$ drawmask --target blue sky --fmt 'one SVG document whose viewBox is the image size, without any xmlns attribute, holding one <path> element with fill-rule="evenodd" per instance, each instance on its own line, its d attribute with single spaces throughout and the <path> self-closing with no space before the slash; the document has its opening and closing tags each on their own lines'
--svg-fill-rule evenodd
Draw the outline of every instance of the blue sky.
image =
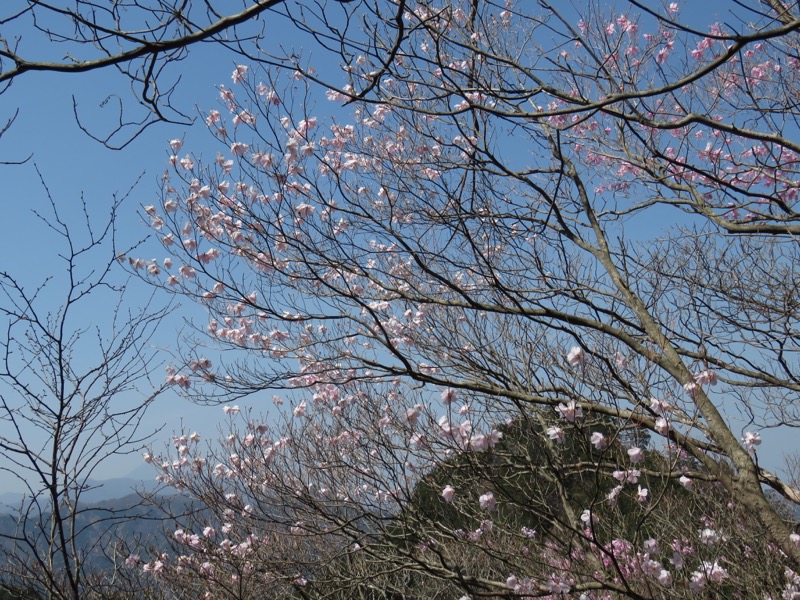
<svg viewBox="0 0 800 600">
<path fill-rule="evenodd" d="M 31 290 L 49 277 L 63 272 L 56 257 L 59 250 L 54 237 L 31 211 L 47 213 L 48 201 L 37 168 L 57 204 L 62 218 L 80 232 L 82 199 L 99 224 L 107 217 L 114 196 L 129 194 L 119 214 L 117 225 L 118 248 L 129 247 L 150 235 L 151 230 L 142 217 L 142 207 L 158 201 L 162 174 L 168 166 L 169 140 L 180 137 L 196 158 L 213 159 L 220 147 L 210 136 L 199 113 L 218 107 L 217 85 L 231 86 L 230 76 L 237 63 L 248 63 L 220 45 L 211 43 L 193 46 L 188 59 L 173 66 L 164 81 L 181 80 L 172 100 L 181 111 L 196 119 L 195 125 L 160 123 L 146 129 L 121 151 L 110 150 L 82 132 L 74 116 L 73 100 L 83 124 L 100 137 L 112 130 L 119 117 L 117 98 L 123 102 L 126 119 L 142 118 L 144 112 L 134 103 L 129 80 L 112 69 L 74 74 L 29 72 L 20 77 L 0 97 L 0 123 L 19 111 L 13 126 L 0 138 L 0 162 L 13 162 L 32 157 L 22 165 L 0 165 L 3 188 L 1 199 L 7 228 L 0 240 L 0 270 L 13 274 Z M 144 420 L 142 431 L 164 428 L 151 444 L 156 451 L 165 446 L 173 433 L 184 428 L 202 431 L 206 440 L 217 438 L 225 420 L 221 407 L 198 406 L 169 389 L 157 401 Z M 154 343 L 162 350 L 164 365 L 153 376 L 154 382 L 164 381 L 164 368 L 181 339 L 188 321 L 205 322 L 204 312 L 185 301 L 164 320 Z M 268 14 L 262 44 L 281 54 L 286 48 L 303 48 L 303 40 L 281 15 Z M 125 457 L 112 457 L 95 473 L 98 478 L 119 477 L 142 467 L 141 454 Z M 10 35 L 21 35 L 29 56 L 60 58 L 63 47 L 55 55 L 40 47 L 41 37 L 37 32 L 16 30 Z M 131 307 L 144 304 L 154 290 L 136 279 L 129 281 L 124 296 Z M 97 323 L 105 306 L 90 303 L 77 315 L 76 326 Z M 57 311 L 60 301 L 58 279 L 53 279 L 46 300 Z M 264 394 L 264 401 L 254 397 L 250 403 L 257 413 L 269 411 L 272 394 Z M 0 493 L 20 490 L 20 484 L 0 475 Z M 319 59 L 316 64 L 338 74 L 337 63 Z M 330 6 L 325 13 L 339 15 L 347 8 Z M 118 282 L 130 279 L 121 268 L 116 274 Z M 165 294 L 160 295 L 163 304 L 171 299 Z M 136 255 L 151 258 L 146 251 Z"/>
<path fill-rule="evenodd" d="M 169 139 L 187 138 L 195 148 L 209 138 L 202 122 L 196 127 L 159 124 L 147 130 L 122 151 L 110 151 L 81 132 L 73 116 L 72 95 L 76 97 L 80 112 L 90 124 L 97 126 L 116 117 L 113 106 L 99 107 L 111 92 L 120 92 L 127 103 L 128 81 L 111 71 L 71 75 L 32 73 L 18 79 L 8 91 L 0 96 L 0 119 L 6 120 L 19 107 L 18 119 L 0 140 L 0 161 L 13 161 L 32 156 L 26 164 L 1 166 L 3 189 L 1 198 L 7 228 L 0 238 L 0 270 L 14 274 L 31 289 L 53 273 L 58 248 L 56 239 L 33 214 L 32 210 L 47 212 L 47 197 L 36 171 L 37 167 L 58 205 L 61 217 L 80 230 L 82 197 L 98 223 L 107 217 L 114 195 L 123 195 L 134 187 L 118 216 L 118 236 L 121 248 L 135 243 L 151 233 L 140 216 L 142 206 L 155 201 L 158 195 L 160 176 L 167 165 Z M 192 114 L 196 114 L 195 104 L 213 106 L 216 102 L 215 84 L 226 82 L 235 63 L 234 56 L 217 48 L 198 48 L 197 56 L 181 65 L 183 84 L 180 101 Z M 182 419 L 190 426 L 213 434 L 222 418 L 221 407 L 198 407 L 169 390 L 158 400 L 145 421 L 145 427 L 153 429 L 163 426 L 167 434 L 180 427 Z M 193 306 L 184 304 L 162 323 L 157 341 L 162 348 L 173 349 L 185 319 L 202 316 Z M 142 464 L 138 456 L 109 460 L 96 474 L 104 478 L 124 475 Z M 134 279 L 126 290 L 126 301 L 133 306 L 144 303 L 153 290 Z M 98 306 L 87 306 L 85 312 L 76 316 L 87 324 L 96 322 Z M 56 311 L 60 302 L 58 281 L 54 280 L 48 300 Z M 18 483 L 0 480 L 0 493 L 18 489 Z M 163 366 L 153 379 L 160 382 L 164 376 Z M 121 282 L 127 275 L 120 269 L 116 276 Z M 205 143 L 212 155 L 216 150 L 213 144 Z M 57 265 L 56 274 L 64 270 Z"/>
</svg>

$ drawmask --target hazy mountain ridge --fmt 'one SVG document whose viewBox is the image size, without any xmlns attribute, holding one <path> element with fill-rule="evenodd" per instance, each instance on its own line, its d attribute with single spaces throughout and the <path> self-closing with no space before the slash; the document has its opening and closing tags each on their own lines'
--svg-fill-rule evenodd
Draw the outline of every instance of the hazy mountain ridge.
<svg viewBox="0 0 800 600">
<path fill-rule="evenodd" d="M 86 488 L 81 494 L 81 501 L 85 503 L 98 503 L 122 498 L 135 493 L 169 495 L 171 491 L 165 490 L 155 479 L 157 471 L 150 465 L 143 465 L 125 476 L 99 480 L 90 478 L 86 483 Z M 5 512 L 18 510 L 22 499 L 29 494 L 21 492 L 2 492 L 0 496 L 0 514 Z"/>
<path fill-rule="evenodd" d="M 170 514 L 179 515 L 189 510 L 190 501 L 174 494 L 165 495 L 153 494 L 148 496 L 138 487 L 140 493 L 132 492 L 129 482 L 140 483 L 139 481 L 119 478 L 111 485 L 98 489 L 95 498 L 123 489 L 128 493 L 120 497 L 82 502 L 76 512 L 75 527 L 78 532 L 76 546 L 84 552 L 89 570 L 102 569 L 112 566 L 112 561 L 120 562 L 124 557 L 113 557 L 115 544 L 120 540 L 131 546 L 148 546 L 164 539 L 165 532 L 175 528 L 175 523 Z M 38 552 L 41 556 L 46 546 L 45 537 L 41 532 L 49 529 L 50 515 L 39 517 L 35 508 L 29 510 L 27 522 L 23 523 L 19 509 L 22 505 L 21 497 L 15 506 L 6 506 L 0 509 L 0 555 L 12 553 L 16 543 L 17 554 L 31 551 L 27 545 L 14 542 L 23 536 L 41 548 Z"/>
</svg>

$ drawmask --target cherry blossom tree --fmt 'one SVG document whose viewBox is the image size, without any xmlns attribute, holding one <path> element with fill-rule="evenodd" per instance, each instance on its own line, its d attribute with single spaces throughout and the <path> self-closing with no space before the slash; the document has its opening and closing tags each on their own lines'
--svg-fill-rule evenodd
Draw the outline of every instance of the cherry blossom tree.
<svg viewBox="0 0 800 600">
<path fill-rule="evenodd" d="M 116 281 L 115 222 L 120 199 L 116 199 L 108 219 L 100 223 L 83 205 L 83 222 L 64 217 L 48 193 L 50 213 L 36 213 L 54 248 L 60 248 L 52 263 L 54 271 L 42 281 L 31 283 L 31 273 L 0 273 L 1 310 L 4 326 L 0 342 L 0 471 L 4 480 L 22 487 L 24 495 L 12 505 L 4 505 L 0 535 L 0 587 L 25 591 L 27 597 L 55 599 L 99 597 L 89 592 L 102 590 L 94 572 L 103 559 L 112 566 L 116 527 L 143 514 L 129 512 L 134 506 L 95 506 L 86 500 L 87 493 L 97 488 L 98 469 L 113 458 L 140 452 L 150 435 L 141 430 L 142 417 L 164 387 L 163 382 L 149 383 L 150 372 L 160 366 L 150 340 L 166 312 L 147 303 L 132 308 L 124 301 L 125 281 Z M 105 302 L 106 313 L 89 302 Z M 93 305 L 92 314 L 84 312 Z"/>
<path fill-rule="evenodd" d="M 257 414 L 226 406 L 231 432 L 219 447 L 206 450 L 187 433 L 157 459 L 163 481 L 204 502 L 210 513 L 173 534 L 173 550 L 143 560 L 147 572 L 179 585 L 183 577 L 212 597 L 244 598 L 265 586 L 302 597 L 476 597 L 673 598 L 795 594 L 800 584 L 800 537 L 796 531 L 800 490 L 758 458 L 773 434 L 798 426 L 797 267 L 797 94 L 800 81 L 797 7 L 767 2 L 753 9 L 731 3 L 731 21 L 700 26 L 676 2 L 657 9 L 632 1 L 622 9 L 595 5 L 580 14 L 559 5 L 444 1 L 362 6 L 363 38 L 316 23 L 317 38 L 341 54 L 342 80 L 293 58 L 294 73 L 241 64 L 220 89 L 221 107 L 207 112 L 207 125 L 222 145 L 216 160 L 206 161 L 174 139 L 162 199 L 144 208 L 167 253 L 162 259 L 130 262 L 151 281 L 208 307 L 207 335 L 233 357 L 212 363 L 195 344 L 185 369 L 170 369 L 167 380 L 203 401 L 274 400 L 284 417 L 268 427 Z M 335 108 L 319 109 L 322 93 Z"/>
</svg>

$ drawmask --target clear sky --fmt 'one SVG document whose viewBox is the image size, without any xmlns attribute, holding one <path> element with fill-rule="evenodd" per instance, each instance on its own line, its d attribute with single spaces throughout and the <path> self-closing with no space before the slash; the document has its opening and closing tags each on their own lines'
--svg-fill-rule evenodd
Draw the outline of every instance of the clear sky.
<svg viewBox="0 0 800 600">
<path fill-rule="evenodd" d="M 4 182 L 0 195 L 6 228 L 0 239 L 0 271 L 9 272 L 32 289 L 49 277 L 64 271 L 56 256 L 61 249 L 52 233 L 33 215 L 33 210 L 47 213 L 48 197 L 37 173 L 37 168 L 58 206 L 62 218 L 80 231 L 82 199 L 100 223 L 104 221 L 114 197 L 131 191 L 119 214 L 117 226 L 118 247 L 127 247 L 150 235 L 150 227 L 142 218 L 142 207 L 158 201 L 162 173 L 168 167 L 169 139 L 182 138 L 195 157 L 213 159 L 220 147 L 210 136 L 200 114 L 219 107 L 218 85 L 231 86 L 230 76 L 237 63 L 247 62 L 218 44 L 194 45 L 187 60 L 174 65 L 164 81 L 181 78 L 173 98 L 175 106 L 197 120 L 194 125 L 159 123 L 146 129 L 121 151 L 110 150 L 81 131 L 74 115 L 73 101 L 83 124 L 100 137 L 111 131 L 119 118 L 117 98 L 124 104 L 126 119 L 142 118 L 143 112 L 131 94 L 130 81 L 112 69 L 77 74 L 25 73 L 0 96 L 0 124 L 19 111 L 16 120 L 0 139 L 0 162 L 29 161 L 19 165 L 0 165 L 0 181 Z M 206 440 L 216 438 L 224 419 L 221 407 L 197 406 L 170 388 L 158 400 L 145 419 L 143 430 L 164 429 L 153 442 L 154 450 L 165 445 L 172 433 L 184 427 L 202 431 Z M 163 382 L 165 368 L 190 320 L 203 324 L 207 320 L 202 310 L 184 300 L 164 321 L 154 342 L 162 352 L 164 364 L 152 379 Z M 261 45 L 281 54 L 288 49 L 309 50 L 313 42 L 299 35 L 281 15 L 267 14 Z M 141 454 L 108 460 L 96 473 L 101 478 L 121 477 L 142 466 Z M 141 281 L 130 279 L 124 298 L 132 307 L 145 303 L 154 290 Z M 38 57 L 42 35 L 31 30 L 2 31 L 3 35 L 22 36 L 24 48 L 32 48 Z M 88 304 L 77 316 L 76 326 L 96 324 L 105 306 Z M 56 312 L 62 299 L 57 278 L 42 298 Z M 263 398 L 252 398 L 250 404 L 257 413 L 268 412 L 272 404 L 270 393 Z M 21 490 L 19 483 L 0 475 L 0 493 Z M 330 67 L 331 72 L 340 73 L 336 63 L 319 53 L 315 64 Z M 348 7 L 331 4 L 325 13 L 341 16 Z M 129 278 L 121 269 L 116 275 L 119 282 Z M 162 294 L 164 304 L 171 299 Z"/>
<path fill-rule="evenodd" d="M 4 233 L 0 238 L 0 270 L 14 274 L 31 289 L 55 273 L 64 273 L 57 259 L 58 241 L 33 214 L 32 210 L 47 212 L 47 196 L 37 174 L 37 167 L 58 205 L 62 217 L 80 230 L 82 197 L 99 223 L 107 216 L 114 195 L 123 195 L 135 185 L 118 218 L 119 247 L 133 244 L 151 233 L 141 217 L 142 207 L 157 200 L 161 175 L 167 165 L 169 139 L 186 137 L 194 149 L 207 146 L 212 156 L 218 149 L 209 140 L 202 118 L 197 126 L 159 124 L 147 130 L 122 151 L 110 151 L 81 132 L 73 115 L 73 95 L 77 101 L 80 114 L 100 133 L 104 124 L 113 123 L 116 116 L 114 103 L 102 104 L 109 94 L 117 93 L 130 105 L 129 82 L 114 72 L 107 71 L 70 75 L 29 73 L 15 81 L 10 89 L 0 96 L 0 117 L 3 121 L 19 109 L 17 120 L 0 140 L 0 161 L 16 161 L 32 155 L 26 164 L 0 166 L 0 179 L 3 183 L 1 197 L 5 224 Z M 215 84 L 227 83 L 235 62 L 234 56 L 218 47 L 197 48 L 190 59 L 179 66 L 182 79 L 179 101 L 194 116 L 199 108 L 216 106 Z M 222 408 L 198 407 L 169 390 L 157 401 L 144 423 L 149 430 L 163 426 L 167 434 L 180 427 L 182 419 L 190 426 L 213 434 L 222 418 Z M 184 302 L 163 323 L 156 343 L 167 350 L 173 348 L 186 319 L 203 316 L 196 308 Z M 98 473 L 103 478 L 121 476 L 141 465 L 140 456 L 108 461 Z M 130 281 L 125 298 L 132 306 L 145 302 L 152 290 L 141 282 Z M 86 324 L 94 323 L 100 306 L 88 306 L 78 317 Z M 55 312 L 61 300 L 57 279 L 46 297 Z M 0 476 L 0 493 L 19 489 L 17 483 Z M 153 379 L 163 381 L 163 366 Z M 126 279 L 121 268 L 117 280 Z M 166 351 L 164 361 L 170 360 Z"/>
<path fill-rule="evenodd" d="M 136 241 L 149 234 L 149 228 L 141 221 L 141 207 L 154 201 L 158 195 L 160 176 L 167 164 L 169 139 L 184 138 L 193 151 L 206 147 L 211 157 L 218 151 L 200 119 L 195 126 L 160 124 L 148 129 L 122 151 L 110 151 L 80 131 L 73 115 L 73 95 L 78 103 L 79 114 L 100 134 L 116 117 L 114 101 L 105 102 L 113 94 L 119 94 L 126 106 L 132 106 L 128 81 L 112 70 L 74 75 L 29 73 L 15 81 L 9 90 L 0 96 L 0 119 L 5 120 L 19 108 L 19 118 L 0 140 L 0 161 L 13 161 L 33 156 L 26 164 L 0 166 L 1 196 L 6 230 L 0 238 L 0 270 L 12 272 L 32 286 L 51 275 L 56 251 L 52 237 L 32 215 L 31 209 L 46 209 L 46 197 L 36 171 L 37 166 L 66 219 L 78 219 L 82 195 L 93 214 L 105 216 L 114 194 L 123 194 L 136 185 L 120 214 L 118 234 L 123 243 Z M 237 58 L 217 45 L 192 48 L 191 57 L 179 66 L 182 81 L 175 101 L 192 115 L 217 104 L 216 84 L 228 84 Z M 180 427 L 181 421 L 209 436 L 223 420 L 221 407 L 201 408 L 169 391 L 160 398 L 144 424 L 149 428 L 164 426 L 167 434 Z M 173 347 L 186 318 L 202 320 L 202 313 L 185 303 L 163 322 L 157 343 L 167 349 Z M 288 46 L 305 43 L 282 20 L 277 27 L 267 29 L 270 39 L 263 43 Z M 139 457 L 111 461 L 98 474 L 104 477 L 122 476 L 140 466 Z M 726 18 L 707 9 L 713 2 L 703 2 L 681 8 L 695 11 L 691 19 L 706 23 Z M 151 291 L 139 282 L 132 283 L 126 298 L 133 304 L 144 301 Z M 0 493 L 17 488 L 9 482 L 0 480 Z M 92 308 L 83 315 L 90 324 L 95 316 Z M 782 458 L 778 455 L 764 460 L 779 463 Z M 768 432 L 763 449 L 771 446 Z M 162 372 L 154 377 L 162 380 Z"/>
</svg>

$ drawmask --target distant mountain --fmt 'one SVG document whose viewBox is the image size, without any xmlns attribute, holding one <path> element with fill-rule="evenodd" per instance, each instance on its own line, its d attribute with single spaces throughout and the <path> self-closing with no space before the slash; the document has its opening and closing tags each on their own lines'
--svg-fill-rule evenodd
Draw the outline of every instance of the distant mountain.
<svg viewBox="0 0 800 600">
<path fill-rule="evenodd" d="M 103 569 L 112 566 L 108 551 L 118 539 L 130 544 L 139 543 L 146 546 L 155 541 L 163 538 L 164 532 L 175 528 L 175 524 L 160 507 L 144 503 L 138 494 L 129 493 L 122 497 L 86 503 L 79 508 L 76 520 L 77 546 L 87 553 L 90 569 Z M 13 539 L 21 537 L 20 513 L 12 510 L 0 515 L 0 555 L 14 547 Z M 29 518 L 25 530 L 25 538 L 33 540 L 49 529 L 49 515 L 43 515 L 40 519 L 34 511 Z M 158 503 L 168 507 L 173 514 L 179 514 L 189 509 L 189 501 L 178 495 L 155 497 Z M 120 486 L 126 485 L 127 478 L 118 480 Z M 17 545 L 18 551 L 24 551 L 25 545 Z"/>
<path fill-rule="evenodd" d="M 155 481 L 156 473 L 152 466 L 145 464 L 123 477 L 100 480 L 90 479 L 87 483 L 87 488 L 81 495 L 82 502 L 88 504 L 97 503 L 122 498 L 138 492 L 150 494 L 157 492 L 162 495 L 170 495 L 173 491 L 160 489 L 160 484 Z M 7 492 L 0 494 L 0 513 L 17 511 L 25 494 L 18 492 Z"/>
<path fill-rule="evenodd" d="M 22 493 L 8 492 L 0 494 L 0 510 L 11 508 L 16 508 L 24 496 Z"/>
<path fill-rule="evenodd" d="M 86 503 L 96 503 L 124 497 L 136 492 L 152 493 L 158 491 L 159 485 L 151 475 L 150 480 L 146 480 L 129 477 L 114 478 L 100 481 L 89 480 L 89 488 L 82 493 L 82 501 Z"/>
<path fill-rule="evenodd" d="M 103 569 L 111 566 L 111 561 L 107 555 L 116 540 L 123 540 L 127 543 L 139 542 L 146 544 L 163 537 L 163 532 L 174 528 L 164 511 L 153 505 L 144 502 L 142 496 L 154 495 L 157 503 L 169 506 L 174 514 L 179 514 L 186 509 L 187 501 L 175 495 L 174 489 L 164 489 L 155 479 L 156 473 L 151 465 L 143 465 L 125 476 L 103 480 L 89 480 L 81 496 L 76 522 L 78 548 L 88 551 L 88 563 L 92 569 Z M 29 516 L 23 535 L 29 540 L 35 540 L 40 533 L 49 529 L 49 513 L 39 516 L 38 510 L 48 510 L 47 506 L 32 507 L 24 494 L 16 492 L 0 493 L 0 556 L 14 547 L 14 540 L 22 536 L 21 510 L 26 509 Z M 44 550 L 44 540 L 35 544 L 40 547 L 39 554 Z M 17 552 L 24 552 L 25 544 L 17 546 Z"/>
</svg>

